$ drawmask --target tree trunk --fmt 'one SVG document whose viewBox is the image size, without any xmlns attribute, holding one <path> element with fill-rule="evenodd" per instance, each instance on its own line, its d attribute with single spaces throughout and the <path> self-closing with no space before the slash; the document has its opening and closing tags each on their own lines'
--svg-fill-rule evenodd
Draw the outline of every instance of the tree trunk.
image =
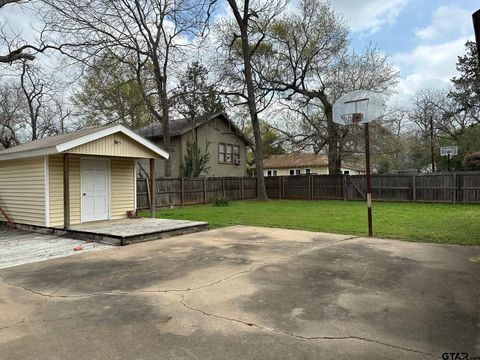
<svg viewBox="0 0 480 360">
<path fill-rule="evenodd" d="M 241 25 L 243 58 L 244 58 L 244 72 L 247 89 L 248 106 L 254 135 L 255 145 L 255 160 L 257 184 L 257 196 L 258 200 L 267 200 L 268 198 L 265 186 L 263 166 L 263 149 L 260 126 L 258 118 L 253 81 L 252 69 L 250 61 L 250 51 L 248 41 L 248 36 L 246 27 Z"/>
<path fill-rule="evenodd" d="M 333 112 L 331 106 L 325 109 L 327 120 L 327 125 L 328 147 L 328 160 L 329 174 L 341 174 L 341 157 L 338 152 L 339 138 L 337 130 L 337 126 L 333 120 Z"/>
<path fill-rule="evenodd" d="M 162 118 L 163 138 L 163 142 L 164 150 L 170 153 L 171 149 L 171 141 L 169 125 L 169 120 L 168 105 L 167 107 L 162 99 Z M 171 163 L 170 159 L 165 159 L 164 164 L 164 171 L 165 177 L 171 177 L 172 175 Z"/>
</svg>

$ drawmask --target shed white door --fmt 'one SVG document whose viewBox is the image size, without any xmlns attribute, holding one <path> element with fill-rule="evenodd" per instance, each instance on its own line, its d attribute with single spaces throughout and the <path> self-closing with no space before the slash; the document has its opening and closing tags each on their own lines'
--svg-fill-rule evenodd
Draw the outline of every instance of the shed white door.
<svg viewBox="0 0 480 360">
<path fill-rule="evenodd" d="M 81 222 L 104 220 L 109 219 L 109 164 L 108 160 L 100 159 L 81 159 Z"/>
</svg>

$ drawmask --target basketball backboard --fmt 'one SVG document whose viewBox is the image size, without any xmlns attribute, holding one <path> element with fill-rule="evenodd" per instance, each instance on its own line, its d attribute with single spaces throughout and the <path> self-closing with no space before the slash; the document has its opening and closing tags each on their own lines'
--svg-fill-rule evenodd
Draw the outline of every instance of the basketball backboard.
<svg viewBox="0 0 480 360">
<path fill-rule="evenodd" d="M 449 156 L 449 157 L 458 155 L 458 147 L 456 146 L 446 146 L 440 148 L 440 155 L 443 156 Z"/>
<path fill-rule="evenodd" d="M 360 123 L 364 124 L 369 123 L 382 117 L 384 113 L 384 104 L 382 99 L 376 93 L 366 90 L 356 90 L 345 94 L 338 99 L 333 106 L 333 122 L 343 125 L 351 125 Z"/>
</svg>

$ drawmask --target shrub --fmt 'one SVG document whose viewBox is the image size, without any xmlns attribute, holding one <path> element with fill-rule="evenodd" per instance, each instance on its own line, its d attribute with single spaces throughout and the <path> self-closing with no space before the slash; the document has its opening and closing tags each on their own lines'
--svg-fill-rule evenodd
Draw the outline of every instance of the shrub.
<svg viewBox="0 0 480 360">
<path fill-rule="evenodd" d="M 479 152 L 475 152 L 468 154 L 465 155 L 463 162 L 463 166 L 464 170 L 469 171 L 475 171 L 480 170 L 480 150 Z"/>
<path fill-rule="evenodd" d="M 219 197 L 214 200 L 214 206 L 220 207 L 224 207 L 229 206 L 231 202 L 229 198 L 225 197 Z"/>
</svg>

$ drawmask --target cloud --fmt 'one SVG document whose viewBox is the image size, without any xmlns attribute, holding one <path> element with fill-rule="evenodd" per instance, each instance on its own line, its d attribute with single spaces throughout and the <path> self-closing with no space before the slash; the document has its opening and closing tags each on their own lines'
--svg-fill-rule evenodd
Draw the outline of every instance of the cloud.
<svg viewBox="0 0 480 360">
<path fill-rule="evenodd" d="M 393 24 L 401 11 L 410 0 L 365 0 L 361 1 L 357 0 L 333 0 L 332 5 L 334 9 L 345 16 L 345 19 L 349 21 L 352 32 L 370 33 L 370 34 L 378 31 L 383 27 Z"/>
<path fill-rule="evenodd" d="M 406 100 L 421 88 L 447 88 L 451 86 L 450 79 L 457 75 L 456 64 L 459 56 L 465 53 L 465 44 L 467 40 L 473 40 L 473 35 L 470 12 L 455 5 L 441 5 L 433 12 L 429 24 L 422 28 L 417 29 L 414 33 L 414 40 L 417 44 L 410 52 L 398 53 L 392 56 L 392 61 L 401 71 L 401 77 L 398 87 L 399 99 Z"/>
<path fill-rule="evenodd" d="M 421 44 L 414 48 L 412 52 L 406 53 L 399 53 L 392 56 L 392 60 L 396 66 L 400 69 L 403 75 L 398 86 L 398 97 L 402 100 L 406 100 L 417 91 L 423 88 L 448 88 L 450 85 L 450 79 L 457 74 L 456 67 L 457 57 L 465 52 L 464 44 L 470 37 L 462 37 L 455 40 L 444 43 L 431 45 L 425 44 Z"/>
<path fill-rule="evenodd" d="M 416 35 L 420 40 L 428 42 L 439 41 L 443 41 L 450 39 L 457 37 L 464 37 L 469 35 L 472 30 L 470 11 L 454 6 L 441 6 L 432 13 L 431 22 L 427 27 L 416 30 Z"/>
</svg>

